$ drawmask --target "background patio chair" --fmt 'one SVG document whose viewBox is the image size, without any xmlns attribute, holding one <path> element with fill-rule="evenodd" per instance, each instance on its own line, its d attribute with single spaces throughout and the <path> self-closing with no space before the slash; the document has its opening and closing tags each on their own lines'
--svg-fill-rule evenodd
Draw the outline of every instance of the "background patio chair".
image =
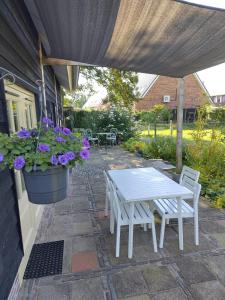
<svg viewBox="0 0 225 300">
<path fill-rule="evenodd" d="M 116 133 L 112 132 L 111 132 L 107 134 L 106 137 L 106 142 L 108 143 L 109 142 L 112 146 L 116 145 L 117 141 L 117 137 Z"/>
<path fill-rule="evenodd" d="M 185 200 L 182 200 L 182 218 L 194 218 L 194 222 L 195 244 L 199 246 L 199 235 L 198 212 L 198 205 L 201 188 L 200 184 L 187 177 L 186 176 L 185 183 L 185 187 L 186 187 L 193 192 L 193 207 L 188 204 Z M 160 243 L 158 247 L 163 248 L 164 239 L 165 227 L 166 220 L 173 219 L 178 219 L 177 199 L 159 199 L 153 201 L 153 209 L 157 211 L 161 216 L 162 218 L 161 224 Z M 183 231 L 182 234 L 183 236 Z"/>
<path fill-rule="evenodd" d="M 120 232 L 121 226 L 130 225 L 129 212 L 129 205 L 124 202 L 119 195 L 118 192 L 112 182 L 113 181 L 109 181 L 110 185 L 111 201 L 110 200 L 111 205 L 110 216 L 110 231 L 113 235 L 114 231 L 114 221 L 116 221 L 117 228 L 116 239 L 116 257 L 119 257 L 120 247 Z M 155 224 L 154 217 L 147 204 L 140 203 L 136 203 L 134 206 L 134 213 L 132 221 L 132 226 L 136 224 L 151 224 L 154 252 L 157 252 L 157 244 L 156 237 Z M 128 244 L 128 254 L 130 247 L 134 245 Z"/>
<path fill-rule="evenodd" d="M 91 129 L 86 129 L 85 132 L 85 136 L 89 141 L 91 144 L 95 145 L 97 141 L 98 146 L 99 145 L 99 141 L 98 137 L 94 137 Z"/>
</svg>

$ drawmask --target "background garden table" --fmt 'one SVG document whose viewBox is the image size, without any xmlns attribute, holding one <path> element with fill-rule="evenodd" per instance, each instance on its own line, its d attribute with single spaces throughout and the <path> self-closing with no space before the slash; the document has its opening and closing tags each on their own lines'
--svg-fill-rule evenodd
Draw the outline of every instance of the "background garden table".
<svg viewBox="0 0 225 300">
<path fill-rule="evenodd" d="M 182 198 L 186 197 L 192 198 L 193 194 L 190 190 L 180 185 L 155 169 L 151 167 L 149 168 L 140 168 L 117 170 L 111 170 L 107 173 L 119 191 L 125 202 L 130 203 L 129 214 L 130 219 L 129 232 L 128 253 L 128 257 L 132 257 L 133 241 L 133 229 L 132 218 L 134 211 L 134 202 L 149 201 L 164 198 L 162 199 L 176 198 L 178 205 L 178 218 L 179 240 L 179 246 L 180 250 L 183 250 L 183 224 L 181 210 L 181 202 Z"/>
</svg>

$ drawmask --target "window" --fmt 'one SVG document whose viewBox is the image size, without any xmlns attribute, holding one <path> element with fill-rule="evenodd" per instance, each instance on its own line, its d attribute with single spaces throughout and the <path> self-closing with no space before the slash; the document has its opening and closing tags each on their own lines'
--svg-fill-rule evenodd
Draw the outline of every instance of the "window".
<svg viewBox="0 0 225 300">
<path fill-rule="evenodd" d="M 14 127 L 14 131 L 18 131 L 19 130 L 18 115 L 18 110 L 16 101 L 12 101 L 12 111 L 13 115 Z"/>
<path fill-rule="evenodd" d="M 9 128 L 11 133 L 18 132 L 22 127 L 30 129 L 36 126 L 36 117 L 35 104 L 34 95 L 31 93 L 15 85 L 8 85 L 6 80 L 5 85 L 7 107 L 7 111 L 9 123 Z M 25 186 L 23 178 L 21 175 L 20 171 L 15 171 L 15 177 L 17 189 L 18 197 L 19 199 L 22 198 L 23 193 L 25 190 Z"/>
</svg>

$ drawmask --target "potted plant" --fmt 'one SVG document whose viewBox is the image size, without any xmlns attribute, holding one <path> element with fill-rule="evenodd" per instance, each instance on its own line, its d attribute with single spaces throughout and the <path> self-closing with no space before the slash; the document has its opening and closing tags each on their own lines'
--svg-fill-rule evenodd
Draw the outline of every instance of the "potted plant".
<svg viewBox="0 0 225 300">
<path fill-rule="evenodd" d="M 47 204 L 57 202 L 66 198 L 67 194 L 68 176 L 67 170 L 89 158 L 89 150 L 90 146 L 87 139 L 82 140 L 68 128 L 62 127 L 54 127 L 52 121 L 45 117 L 40 125 L 38 129 L 27 130 L 23 128 L 16 134 L 10 135 L 0 133 L 0 169 L 9 168 L 11 169 L 22 170 L 29 200 L 33 203 L 40 204 Z"/>
</svg>

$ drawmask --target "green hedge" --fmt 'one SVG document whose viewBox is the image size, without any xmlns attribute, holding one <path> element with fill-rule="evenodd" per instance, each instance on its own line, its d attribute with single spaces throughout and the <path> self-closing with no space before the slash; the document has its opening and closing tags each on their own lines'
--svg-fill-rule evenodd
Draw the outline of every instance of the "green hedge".
<svg viewBox="0 0 225 300">
<path fill-rule="evenodd" d="M 72 129 L 78 128 L 82 128 L 86 129 L 88 128 L 92 129 L 93 133 L 102 132 L 108 132 L 111 128 L 115 128 L 121 133 L 121 137 L 125 140 L 135 135 L 136 130 L 135 125 L 135 119 L 133 113 L 128 110 L 124 108 L 119 109 L 115 107 L 111 107 L 111 108 L 105 111 L 99 111 L 95 110 L 87 111 L 89 110 L 72 111 L 67 113 L 66 120 L 66 125 Z"/>
</svg>

